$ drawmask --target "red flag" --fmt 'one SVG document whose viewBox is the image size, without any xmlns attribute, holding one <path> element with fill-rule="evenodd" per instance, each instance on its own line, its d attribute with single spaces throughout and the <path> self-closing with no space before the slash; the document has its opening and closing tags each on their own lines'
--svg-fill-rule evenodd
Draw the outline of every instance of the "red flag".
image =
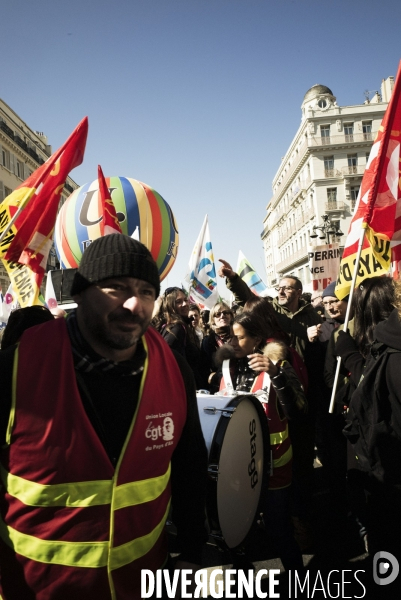
<svg viewBox="0 0 401 600">
<path fill-rule="evenodd" d="M 0 255 L 12 281 L 22 307 L 37 303 L 40 285 L 44 275 L 48 256 L 52 243 L 52 235 L 56 219 L 60 196 L 69 172 L 82 163 L 88 131 L 88 119 L 85 117 L 62 146 L 24 182 L 5 199 L 0 207 L 0 234 L 7 230 L 8 232 L 0 244 Z M 24 208 L 10 228 L 11 218 L 23 207 Z"/>
<path fill-rule="evenodd" d="M 122 231 L 111 196 L 100 165 L 98 165 L 99 196 L 101 209 L 100 213 L 103 217 L 100 226 L 101 234 L 102 236 L 114 233 L 122 233 Z"/>
<path fill-rule="evenodd" d="M 394 238 L 397 227 L 396 223 L 397 209 L 401 200 L 401 194 L 399 182 L 399 172 L 401 137 L 401 61 L 390 101 L 371 151 L 363 178 L 354 215 L 349 230 L 340 267 L 340 273 L 336 288 L 336 294 L 339 298 L 343 298 L 349 294 L 357 251 L 362 229 L 366 229 L 358 271 L 357 285 L 364 278 L 387 273 L 390 267 L 391 259 L 391 242 Z"/>
</svg>

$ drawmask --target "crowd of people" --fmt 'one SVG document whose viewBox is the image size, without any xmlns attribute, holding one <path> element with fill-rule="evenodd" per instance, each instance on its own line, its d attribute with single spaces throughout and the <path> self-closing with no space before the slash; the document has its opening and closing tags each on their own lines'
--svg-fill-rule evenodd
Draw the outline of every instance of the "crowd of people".
<svg viewBox="0 0 401 600">
<path fill-rule="evenodd" d="M 230 307 L 223 299 L 209 311 L 191 302 L 183 288 L 170 286 L 161 295 L 157 266 L 143 244 L 120 233 L 96 239 L 85 251 L 70 292 L 78 307 L 64 318 L 55 318 L 43 307 L 14 310 L 3 334 L 0 355 L 1 382 L 0 421 L 2 491 L 0 501 L 0 596 L 6 600 L 61 598 L 140 598 L 140 570 L 169 566 L 165 525 L 168 514 L 176 527 L 179 559 L 171 568 L 198 569 L 202 562 L 202 548 L 208 537 L 205 515 L 207 480 L 207 452 L 198 413 L 196 392 L 202 390 L 214 394 L 245 392 L 258 396 L 269 424 L 271 468 L 268 489 L 260 504 L 265 525 L 286 570 L 302 570 L 302 553 L 313 552 L 316 534 L 314 523 L 314 461 L 325 470 L 335 517 L 354 520 L 368 552 L 387 551 L 400 557 L 401 519 L 399 513 L 401 485 L 401 284 L 389 277 L 373 277 L 362 282 L 354 292 L 352 303 L 336 297 L 335 284 L 305 297 L 301 281 L 291 274 L 280 279 L 276 298 L 257 298 L 225 259 L 218 271 L 236 300 Z M 329 413 L 338 356 L 341 360 L 333 413 Z M 348 307 L 351 318 L 347 331 L 342 330 Z"/>
</svg>

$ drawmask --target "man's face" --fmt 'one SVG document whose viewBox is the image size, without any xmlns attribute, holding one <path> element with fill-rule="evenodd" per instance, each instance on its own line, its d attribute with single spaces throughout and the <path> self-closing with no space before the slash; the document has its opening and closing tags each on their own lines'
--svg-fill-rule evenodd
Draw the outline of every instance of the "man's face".
<svg viewBox="0 0 401 600">
<path fill-rule="evenodd" d="M 322 303 L 322 292 L 317 291 L 313 291 L 311 297 L 311 303 L 313 307 L 316 307 L 321 305 Z"/>
<path fill-rule="evenodd" d="M 283 278 L 280 282 L 278 288 L 278 297 L 277 297 L 279 304 L 287 308 L 292 312 L 294 312 L 298 309 L 299 299 L 303 291 L 295 288 L 296 281 L 290 278 Z"/>
<path fill-rule="evenodd" d="M 323 304 L 326 311 L 331 318 L 341 322 L 345 321 L 346 312 L 348 303 L 342 300 L 338 300 L 335 296 L 325 296 L 323 299 Z"/>
<path fill-rule="evenodd" d="M 77 311 L 78 323 L 83 336 L 93 349 L 103 356 L 110 357 L 110 353 L 114 355 L 115 359 L 126 360 L 134 350 L 137 342 L 146 330 L 151 320 L 155 299 L 155 289 L 152 285 L 145 281 L 130 277 L 119 277 L 115 278 L 108 278 L 90 286 L 74 298 L 78 305 Z"/>
</svg>

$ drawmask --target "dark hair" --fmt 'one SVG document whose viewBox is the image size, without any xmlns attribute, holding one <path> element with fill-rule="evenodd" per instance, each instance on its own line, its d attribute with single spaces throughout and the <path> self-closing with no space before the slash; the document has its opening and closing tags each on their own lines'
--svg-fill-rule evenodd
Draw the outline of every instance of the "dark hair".
<svg viewBox="0 0 401 600">
<path fill-rule="evenodd" d="M 237 324 L 242 326 L 251 337 L 260 337 L 261 341 L 258 346 L 258 348 L 262 348 L 266 345 L 266 341 L 268 337 L 268 331 L 265 322 L 257 314 L 246 311 L 244 311 L 235 317 L 233 324 Z"/>
<path fill-rule="evenodd" d="M 294 284 L 294 288 L 301 291 L 301 293 L 303 289 L 303 285 L 300 279 L 297 277 L 293 275 L 282 275 L 284 276 L 280 277 L 280 281 L 282 281 L 284 279 L 291 279 L 295 282 Z"/>
<path fill-rule="evenodd" d="M 183 322 L 181 316 L 176 312 L 175 305 L 177 297 L 179 293 L 186 295 L 182 289 L 177 287 L 167 288 L 162 296 L 162 300 L 158 314 L 152 319 L 152 323 L 160 332 L 162 325 L 170 325 L 179 322 Z"/>
<path fill-rule="evenodd" d="M 21 337 L 25 330 L 37 325 L 53 320 L 54 318 L 53 314 L 44 306 L 35 305 L 34 306 L 22 308 L 12 311 L 10 315 L 1 340 L 1 349 L 3 350 L 17 343 Z"/>
<path fill-rule="evenodd" d="M 283 330 L 279 324 L 277 319 L 275 310 L 274 310 L 270 301 L 264 297 L 259 297 L 254 295 L 254 297 L 248 299 L 244 306 L 244 312 L 248 312 L 264 322 L 267 333 L 266 339 L 273 338 L 282 340 L 289 344 L 290 340 L 287 334 Z"/>
<path fill-rule="evenodd" d="M 394 307 L 395 295 L 395 290 L 394 281 L 388 277 L 378 276 L 366 279 L 355 289 L 353 298 L 354 320 L 354 338 L 359 350 L 364 357 L 368 355 L 370 347 L 374 340 L 374 328 L 380 322 L 388 318 Z"/>
<path fill-rule="evenodd" d="M 200 309 L 198 305 L 193 303 L 189 305 L 189 311 L 194 311 L 198 312 L 199 316 L 200 314 Z"/>
</svg>

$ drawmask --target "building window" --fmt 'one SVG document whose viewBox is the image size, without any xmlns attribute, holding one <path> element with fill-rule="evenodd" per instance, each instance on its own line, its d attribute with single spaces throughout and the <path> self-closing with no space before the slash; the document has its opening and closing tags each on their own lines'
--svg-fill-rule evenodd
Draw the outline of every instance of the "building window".
<svg viewBox="0 0 401 600">
<path fill-rule="evenodd" d="M 351 207 L 353 210 L 355 207 L 356 203 L 359 192 L 360 187 L 359 186 L 355 186 L 350 188 Z"/>
<path fill-rule="evenodd" d="M 322 109 L 326 107 L 327 105 L 327 101 L 324 99 L 320 99 L 318 102 L 318 106 Z"/>
<path fill-rule="evenodd" d="M 370 121 L 364 121 L 366 122 L 362 122 L 362 124 L 363 136 L 364 140 L 372 140 L 372 122 Z"/>
<path fill-rule="evenodd" d="M 9 171 L 10 169 L 10 152 L 7 150 L 3 148 L 1 157 L 2 159 L 2 165 L 8 169 Z"/>
<path fill-rule="evenodd" d="M 16 162 L 17 164 L 17 175 L 20 179 L 24 179 L 24 164 L 21 162 L 17 160 Z"/>
<path fill-rule="evenodd" d="M 353 155 L 347 155 L 348 168 L 348 172 L 349 174 L 353 174 L 357 173 L 357 155 L 355 154 L 351 154 Z"/>
<path fill-rule="evenodd" d="M 330 144 L 330 125 L 321 125 L 320 127 L 321 135 L 321 139 L 322 145 L 326 144 Z"/>
<path fill-rule="evenodd" d="M 337 188 L 327 188 L 327 198 L 328 204 L 327 209 L 329 210 L 333 210 L 337 208 Z"/>
<path fill-rule="evenodd" d="M 352 123 L 346 123 L 348 124 L 344 124 L 344 130 L 345 138 L 345 142 L 352 142 L 354 141 L 353 136 L 353 132 L 354 124 Z"/>
<path fill-rule="evenodd" d="M 333 177 L 334 175 L 334 156 L 327 156 L 325 157 L 324 158 L 324 163 L 325 177 Z"/>
<path fill-rule="evenodd" d="M 12 193 L 12 189 L 8 188 L 9 187 L 4 186 L 4 198 L 8 198 L 6 197 L 8 196 Z"/>
</svg>

